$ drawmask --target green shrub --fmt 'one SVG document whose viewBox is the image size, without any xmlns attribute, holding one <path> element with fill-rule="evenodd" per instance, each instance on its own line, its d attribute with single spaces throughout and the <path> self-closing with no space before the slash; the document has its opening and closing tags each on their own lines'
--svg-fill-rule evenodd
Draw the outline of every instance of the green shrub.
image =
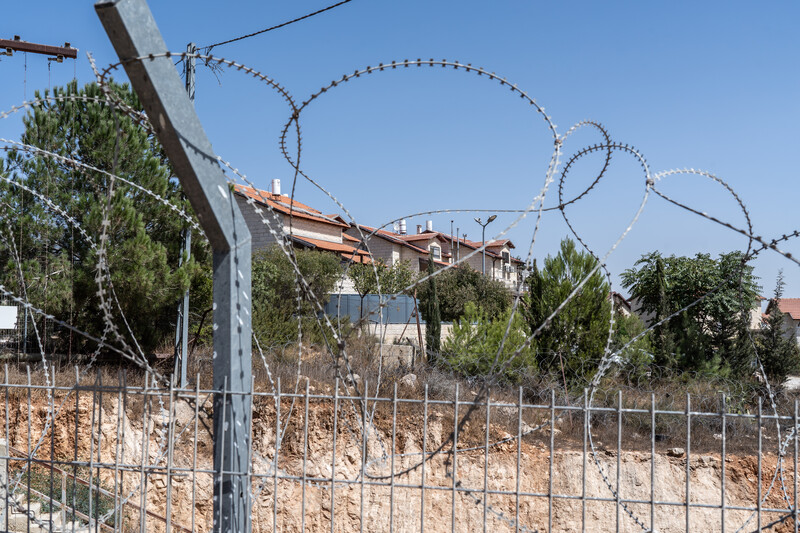
<svg viewBox="0 0 800 533">
<path fill-rule="evenodd" d="M 452 268 L 441 273 L 436 276 L 436 291 L 439 304 L 441 320 L 445 322 L 454 322 L 464 315 L 466 304 L 470 302 L 482 308 L 489 318 L 497 317 L 510 307 L 511 301 L 511 293 L 500 281 L 492 280 L 465 264 L 461 264 L 456 268 Z M 432 286 L 430 281 L 420 284 L 418 291 L 418 296 L 423 317 L 427 322 L 429 318 L 426 314 L 427 303 L 432 295 Z"/>
<path fill-rule="evenodd" d="M 467 302 L 464 315 L 454 323 L 451 335 L 444 341 L 442 352 L 447 364 L 459 373 L 469 376 L 489 376 L 500 372 L 506 381 L 516 383 L 524 374 L 535 372 L 536 366 L 534 352 L 531 346 L 525 346 L 525 341 L 528 336 L 524 319 L 519 312 L 511 316 L 511 308 L 506 309 L 501 315 L 495 318 L 490 318 L 487 313 L 472 302 Z"/>
<path fill-rule="evenodd" d="M 338 256 L 330 253 L 306 250 L 294 250 L 294 261 L 307 285 L 307 291 L 300 288 L 298 275 L 289 259 L 278 246 L 273 247 L 254 253 L 252 267 L 252 288 L 253 330 L 262 346 L 285 345 L 296 341 L 301 326 L 304 340 L 311 343 L 322 343 L 326 337 L 331 341 L 331 333 L 325 326 L 318 323 L 319 306 L 324 306 L 343 271 Z"/>
</svg>

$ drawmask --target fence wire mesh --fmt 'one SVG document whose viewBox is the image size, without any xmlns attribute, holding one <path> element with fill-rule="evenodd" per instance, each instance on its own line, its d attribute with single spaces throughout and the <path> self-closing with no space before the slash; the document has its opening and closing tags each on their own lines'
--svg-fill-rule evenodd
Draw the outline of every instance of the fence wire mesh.
<svg viewBox="0 0 800 533">
<path fill-rule="evenodd" d="M 760 400 L 754 413 L 733 409 L 728 396 L 709 390 L 665 400 L 656 394 L 605 389 L 593 406 L 586 389 L 579 397 L 558 396 L 553 388 L 531 401 L 528 386 L 491 392 L 486 400 L 477 397 L 478 386 L 418 369 L 426 384 L 390 379 L 377 394 L 356 394 L 341 383 L 304 379 L 298 390 L 276 377 L 275 390 L 254 390 L 254 418 L 250 469 L 253 527 L 276 531 L 471 531 L 482 528 L 489 531 L 672 531 L 686 529 L 754 531 L 777 526 L 795 528 L 793 501 L 797 493 L 797 399 L 784 398 L 787 415 L 765 413 Z M 4 526 L 9 531 L 173 531 L 211 531 L 214 478 L 210 416 L 214 391 L 201 387 L 202 379 L 192 388 L 161 387 L 144 373 L 101 371 L 48 385 L 31 373 L 6 369 L 0 393 L 4 398 L 2 468 L 9 491 Z M 459 424 L 467 411 L 473 412 L 468 423 Z"/>
</svg>

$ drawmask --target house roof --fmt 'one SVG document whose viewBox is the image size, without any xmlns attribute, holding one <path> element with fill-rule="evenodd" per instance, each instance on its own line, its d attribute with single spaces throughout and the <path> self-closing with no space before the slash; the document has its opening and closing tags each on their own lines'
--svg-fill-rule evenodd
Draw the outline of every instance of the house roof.
<svg viewBox="0 0 800 533">
<path fill-rule="evenodd" d="M 494 248 L 495 247 L 501 247 L 506 246 L 511 249 L 515 248 L 512 242 L 508 239 L 503 239 L 501 240 L 495 240 L 487 242 L 487 248 L 490 247 Z"/>
<path fill-rule="evenodd" d="M 380 229 L 376 230 L 375 228 L 359 224 L 355 225 L 364 232 L 378 236 L 392 242 L 409 248 L 421 254 L 429 254 L 429 251 L 413 244 L 402 239 L 402 235 Z"/>
<path fill-rule="evenodd" d="M 372 262 L 372 258 L 368 256 L 356 254 L 341 254 L 342 258 L 346 260 L 351 261 L 354 263 L 371 264 Z"/>
<path fill-rule="evenodd" d="M 444 242 L 450 242 L 443 237 L 441 233 L 437 232 L 424 232 L 420 234 L 398 235 L 398 238 L 408 242 L 412 242 L 424 240 L 428 240 L 435 239 Z"/>
<path fill-rule="evenodd" d="M 311 238 L 292 235 L 293 242 L 294 241 L 312 248 L 328 251 L 351 254 L 364 255 L 368 256 L 369 254 L 363 250 L 359 250 L 350 245 L 337 243 Z"/>
<path fill-rule="evenodd" d="M 777 301 L 778 308 L 782 313 L 787 314 L 794 320 L 800 320 L 800 298 L 782 298 Z M 769 306 L 773 306 L 775 304 L 775 300 L 771 300 Z"/>
<path fill-rule="evenodd" d="M 331 215 L 324 215 L 319 211 L 297 201 L 285 195 L 280 195 L 265 191 L 237 184 L 233 190 L 238 194 L 252 199 L 257 203 L 268 207 L 283 214 L 345 228 L 350 226 Z"/>
<path fill-rule="evenodd" d="M 512 242 L 508 239 L 492 241 L 487 241 L 486 246 L 486 250 L 487 256 L 498 258 L 502 258 L 502 254 L 492 249 L 497 247 L 508 246 L 508 248 L 515 248 Z M 455 243 L 460 243 L 461 246 L 465 246 L 474 249 L 479 249 L 483 244 L 479 241 L 473 241 L 462 238 L 458 239 L 454 239 Z M 510 259 L 513 263 L 519 264 L 523 264 L 525 262 L 512 256 Z M 450 239 L 450 235 L 442 234 L 448 242 Z"/>
<path fill-rule="evenodd" d="M 435 234 L 426 234 L 408 234 L 404 235 L 400 234 L 396 234 L 398 238 L 407 241 L 429 240 L 435 238 Z"/>
<path fill-rule="evenodd" d="M 292 236 L 293 242 L 312 249 L 336 253 L 343 259 L 349 261 L 356 263 L 368 264 L 372 262 L 372 259 L 367 252 L 355 248 L 346 244 L 342 244 L 316 239 L 305 237 Z"/>
<path fill-rule="evenodd" d="M 632 306 L 629 300 L 624 297 L 623 295 L 616 291 L 612 291 L 609 296 L 609 297 L 614 299 L 618 304 L 625 306 L 628 311 L 632 311 Z"/>
<path fill-rule="evenodd" d="M 453 265 L 447 262 L 442 261 L 438 260 L 434 260 L 434 264 L 437 265 L 444 267 L 458 268 L 460 266 L 458 265 Z M 424 258 L 419 258 L 420 263 L 424 262 L 426 266 L 429 260 Z M 422 265 L 420 265 L 421 267 L 422 269 Z"/>
</svg>

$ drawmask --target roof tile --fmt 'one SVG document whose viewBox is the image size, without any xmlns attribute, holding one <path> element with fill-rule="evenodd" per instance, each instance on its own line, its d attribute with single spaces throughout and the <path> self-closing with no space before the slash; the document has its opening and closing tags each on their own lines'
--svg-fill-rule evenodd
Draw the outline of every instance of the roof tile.
<svg viewBox="0 0 800 533">
<path fill-rule="evenodd" d="M 782 298 L 778 300 L 778 308 L 782 313 L 789 314 L 793 320 L 800 320 L 800 298 Z"/>
<path fill-rule="evenodd" d="M 274 194 L 269 192 L 237 184 L 234 189 L 236 193 L 254 200 L 260 204 L 265 205 L 279 212 L 294 217 L 307 219 L 332 225 L 342 227 L 349 227 L 348 225 L 323 214 L 319 211 L 297 201 L 287 196 Z"/>
</svg>

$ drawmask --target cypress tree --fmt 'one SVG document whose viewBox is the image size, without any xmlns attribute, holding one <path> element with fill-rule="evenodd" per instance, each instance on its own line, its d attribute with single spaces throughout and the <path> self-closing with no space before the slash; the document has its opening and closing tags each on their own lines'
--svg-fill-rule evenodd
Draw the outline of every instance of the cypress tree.
<svg viewBox="0 0 800 533">
<path fill-rule="evenodd" d="M 441 346 L 441 319 L 435 277 L 431 277 L 429 281 L 430 283 L 430 295 L 426 302 L 425 316 L 426 318 L 426 349 L 429 363 L 434 364 L 438 363 Z M 428 261 L 428 275 L 432 275 L 434 271 L 433 259 Z"/>
</svg>

